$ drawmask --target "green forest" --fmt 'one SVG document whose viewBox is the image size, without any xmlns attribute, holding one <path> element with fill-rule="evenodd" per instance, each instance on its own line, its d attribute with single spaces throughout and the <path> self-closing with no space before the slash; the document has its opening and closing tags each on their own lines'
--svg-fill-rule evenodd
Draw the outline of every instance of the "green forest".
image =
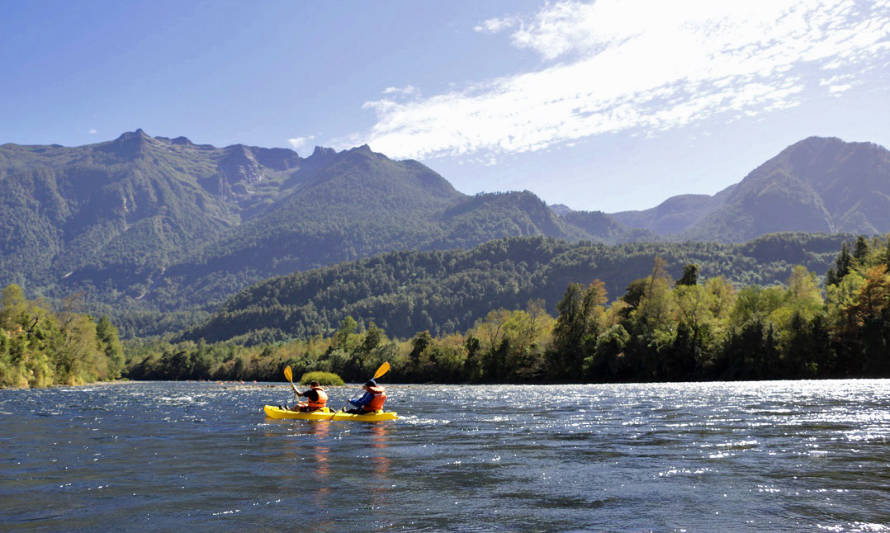
<svg viewBox="0 0 890 533">
<path fill-rule="evenodd" d="M 73 311 L 77 305 L 76 298 L 65 300 L 62 311 L 54 312 L 44 303 L 26 300 L 22 288 L 13 284 L 3 289 L 0 301 L 0 388 L 41 387 L 60 384 L 73 385 L 119 378 L 125 362 L 124 353 L 116 328 L 107 317 L 103 316 L 97 321 L 87 315 Z"/>
<path fill-rule="evenodd" d="M 655 257 L 648 275 L 631 281 L 617 298 L 610 301 L 605 281 L 595 280 L 588 284 L 568 282 L 557 305 L 556 317 L 548 313 L 542 299 L 532 299 L 520 308 L 491 310 L 463 333 L 432 335 L 426 329 L 405 340 L 390 339 L 384 330 L 371 323 L 364 327 L 347 315 L 331 335 L 248 346 L 231 341 L 208 344 L 202 340 L 177 342 L 139 341 L 130 342 L 127 375 L 135 379 L 200 379 L 281 380 L 283 366 L 292 365 L 296 374 L 316 370 L 334 372 L 351 381 L 364 380 L 385 360 L 393 365 L 386 379 L 397 382 L 479 383 L 596 382 L 784 379 L 890 376 L 890 238 L 858 238 L 853 245 L 843 244 L 822 284 L 816 275 L 803 266 L 795 266 L 783 284 L 735 286 L 719 276 L 702 279 L 698 265 L 689 263 L 675 279 L 668 273 L 664 259 Z"/>
<path fill-rule="evenodd" d="M 844 242 L 853 236 L 786 233 L 763 236 L 747 243 L 735 245 L 697 242 L 679 243 L 631 243 L 611 246 L 587 242 L 575 243 L 543 237 L 506 238 L 492 241 L 468 250 L 392 252 L 369 258 L 274 278 L 250 287 L 232 297 L 203 323 L 183 333 L 180 340 L 235 341 L 245 344 L 266 344 L 290 339 L 332 335 L 347 316 L 353 316 L 363 327 L 372 323 L 394 337 L 407 338 L 427 329 L 434 337 L 468 330 L 494 308 L 521 309 L 532 300 L 541 300 L 546 311 L 553 315 L 569 283 L 601 279 L 610 298 L 619 298 L 631 282 L 651 273 L 653 256 L 662 257 L 667 271 L 678 277 L 687 263 L 698 264 L 702 277 L 722 277 L 735 286 L 753 285 L 767 286 L 786 282 L 795 263 L 824 276 Z M 132 331 L 141 328 L 127 321 L 121 329 Z"/>
<path fill-rule="evenodd" d="M 107 316 L 97 320 L 78 311 L 77 298 L 69 298 L 52 310 L 46 302 L 26 300 L 21 288 L 13 284 L 3 289 L 0 310 L 0 387 L 31 387 L 81 383 L 119 378 L 169 380 L 200 379 L 281 381 L 283 367 L 291 365 L 296 375 L 311 371 L 335 372 L 350 382 L 366 379 L 385 360 L 393 366 L 386 379 L 392 382 L 484 383 L 593 382 L 789 379 L 845 377 L 890 377 L 890 237 L 860 238 L 839 247 L 823 280 L 802 264 L 789 269 L 784 282 L 769 285 L 732 283 L 722 276 L 703 277 L 699 264 L 690 262 L 672 276 L 663 257 L 649 255 L 648 274 L 630 281 L 617 295 L 609 295 L 607 281 L 565 282 L 552 312 L 545 299 L 530 297 L 521 305 L 490 308 L 462 332 L 431 332 L 426 328 L 406 336 L 393 336 L 373 322 L 344 316 L 333 331 L 272 342 L 133 339 L 120 343 L 117 330 Z M 505 240 L 482 246 L 473 253 L 490 257 L 519 247 L 535 257 L 535 247 L 553 247 L 572 256 L 578 249 L 545 239 Z M 447 252 L 414 255 L 414 262 L 449 260 Z M 757 245 L 778 253 L 788 241 L 766 239 Z M 337 269 L 320 269 L 309 276 L 326 276 Z M 520 261 L 512 263 L 534 271 L 537 266 Z M 467 293 L 486 289 L 484 285 L 466 288 Z M 560 279 L 570 278 L 571 267 L 560 273 Z M 473 281 L 468 271 L 460 270 L 467 283 Z M 386 257 L 370 260 L 385 265 Z M 469 271 L 484 272 L 478 265 Z"/>
</svg>

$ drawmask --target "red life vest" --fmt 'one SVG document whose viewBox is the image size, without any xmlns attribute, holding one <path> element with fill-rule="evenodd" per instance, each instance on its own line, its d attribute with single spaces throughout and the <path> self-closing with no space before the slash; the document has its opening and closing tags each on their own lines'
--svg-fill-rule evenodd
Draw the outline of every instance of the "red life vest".
<svg viewBox="0 0 890 533">
<path fill-rule="evenodd" d="M 367 387 L 373 396 L 370 402 L 362 408 L 367 412 L 372 412 L 382 410 L 386 399 L 385 388 L 377 386 L 379 387 Z"/>
<path fill-rule="evenodd" d="M 328 397 L 325 391 L 321 387 L 313 388 L 316 392 L 318 397 L 316 401 L 309 399 L 307 403 L 307 407 L 311 410 L 316 410 L 324 408 L 326 404 Z"/>
</svg>

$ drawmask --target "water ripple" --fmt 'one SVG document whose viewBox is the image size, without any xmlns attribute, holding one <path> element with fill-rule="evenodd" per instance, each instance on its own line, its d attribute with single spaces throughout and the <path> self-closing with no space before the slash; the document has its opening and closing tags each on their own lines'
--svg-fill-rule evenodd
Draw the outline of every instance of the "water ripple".
<svg viewBox="0 0 890 533">
<path fill-rule="evenodd" d="M 133 383 L 0 392 L 0 515 L 5 526 L 57 531 L 84 530 L 280 529 L 298 521 L 301 529 L 338 530 L 486 531 L 571 530 L 890 531 L 890 380 L 539 386 L 469 386 L 391 385 L 389 405 L 403 418 L 379 424 L 266 420 L 260 406 L 292 399 L 283 384 Z M 335 404 L 356 392 L 354 386 L 331 389 Z"/>
</svg>

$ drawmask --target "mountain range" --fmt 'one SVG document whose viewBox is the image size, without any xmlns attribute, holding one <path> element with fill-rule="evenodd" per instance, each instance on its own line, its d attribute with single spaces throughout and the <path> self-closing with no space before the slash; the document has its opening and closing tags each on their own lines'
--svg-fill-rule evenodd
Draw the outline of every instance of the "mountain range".
<svg viewBox="0 0 890 533">
<path fill-rule="evenodd" d="M 469 247 L 500 237 L 542 235 L 575 241 L 615 242 L 635 239 L 638 233 L 611 223 L 601 237 L 556 215 L 544 202 L 528 191 L 468 196 L 457 191 L 443 177 L 416 161 L 394 161 L 363 146 L 339 152 L 319 147 L 306 158 L 291 150 L 235 145 L 221 148 L 193 143 L 186 138 L 152 137 L 137 129 L 112 141 L 77 147 L 0 145 L 0 184 L 6 192 L 0 199 L 0 284 L 19 283 L 30 292 L 55 298 L 80 290 L 100 301 L 119 307 L 170 310 L 216 302 L 247 285 L 266 278 L 394 250 Z"/>
<path fill-rule="evenodd" d="M 447 180 L 418 161 L 395 161 L 364 146 L 342 151 L 318 147 L 306 158 L 289 149 L 234 145 L 221 148 L 195 143 L 184 137 L 153 137 L 138 129 L 110 141 L 77 147 L 0 145 L 0 287 L 15 281 L 31 294 L 57 298 L 82 290 L 90 302 L 119 310 L 169 311 L 200 308 L 209 310 L 239 290 L 265 279 L 392 251 L 467 248 L 505 237 L 537 236 L 605 244 L 678 240 L 740 242 L 778 231 L 880 233 L 890 231 L 890 152 L 878 145 L 812 137 L 791 146 L 757 168 L 738 183 L 715 195 L 676 195 L 653 209 L 609 214 L 548 206 L 530 191 L 467 195 L 455 190 Z"/>
<path fill-rule="evenodd" d="M 836 138 L 810 137 L 790 146 L 752 171 L 741 181 L 714 195 L 680 195 L 668 199 L 658 206 L 649 210 L 612 213 L 613 220 L 626 226 L 645 229 L 671 240 L 711 240 L 723 242 L 742 242 L 765 234 L 786 231 L 798 231 L 816 233 L 848 233 L 872 235 L 890 231 L 890 151 L 873 143 L 848 143 Z"/>
</svg>

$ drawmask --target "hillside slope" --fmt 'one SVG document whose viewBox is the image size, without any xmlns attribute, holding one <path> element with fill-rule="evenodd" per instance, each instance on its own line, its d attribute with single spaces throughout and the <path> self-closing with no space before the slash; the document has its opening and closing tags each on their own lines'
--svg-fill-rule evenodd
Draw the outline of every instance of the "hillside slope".
<svg viewBox="0 0 890 533">
<path fill-rule="evenodd" d="M 291 150 L 234 145 L 222 148 L 195 144 L 185 138 L 152 137 L 137 129 L 112 141 L 77 147 L 0 145 L 0 184 L 8 194 L 0 195 L 0 285 L 16 282 L 32 293 L 58 298 L 81 290 L 91 302 L 119 310 L 172 310 L 207 307 L 250 284 L 266 278 L 396 250 L 468 247 L 502 237 L 539 235 L 572 240 L 602 240 L 560 219 L 529 191 L 468 196 L 457 191 L 442 176 L 416 161 L 394 161 L 363 146 L 340 152 L 319 147 L 306 159 Z"/>
<path fill-rule="evenodd" d="M 890 231 L 890 151 L 873 143 L 848 143 L 836 138 L 811 137 L 792 145 L 750 173 L 727 196 L 724 203 L 686 231 L 684 237 L 692 239 L 712 239 L 730 242 L 739 242 L 767 233 L 779 231 L 874 234 Z"/>
<path fill-rule="evenodd" d="M 248 288 L 227 301 L 208 321 L 186 333 L 185 338 L 215 341 L 237 338 L 249 342 L 264 342 L 331 333 L 347 314 L 367 324 L 373 322 L 395 336 L 406 337 L 427 329 L 436 334 L 466 330 L 489 311 L 499 308 L 514 309 L 523 308 L 532 299 L 542 299 L 548 311 L 553 313 L 569 282 L 591 283 L 596 278 L 603 280 L 611 300 L 621 296 L 630 282 L 650 274 L 655 256 L 663 257 L 672 276 L 679 277 L 686 263 L 699 264 L 702 277 L 723 276 L 734 283 L 767 285 L 786 281 L 794 264 L 801 264 L 821 275 L 825 273 L 847 235 L 822 236 L 799 234 L 778 234 L 763 237 L 745 244 L 689 243 L 628 244 L 613 246 L 585 243 L 574 244 L 542 237 L 499 239 L 468 250 L 420 252 L 397 252 L 272 279 Z"/>
</svg>

